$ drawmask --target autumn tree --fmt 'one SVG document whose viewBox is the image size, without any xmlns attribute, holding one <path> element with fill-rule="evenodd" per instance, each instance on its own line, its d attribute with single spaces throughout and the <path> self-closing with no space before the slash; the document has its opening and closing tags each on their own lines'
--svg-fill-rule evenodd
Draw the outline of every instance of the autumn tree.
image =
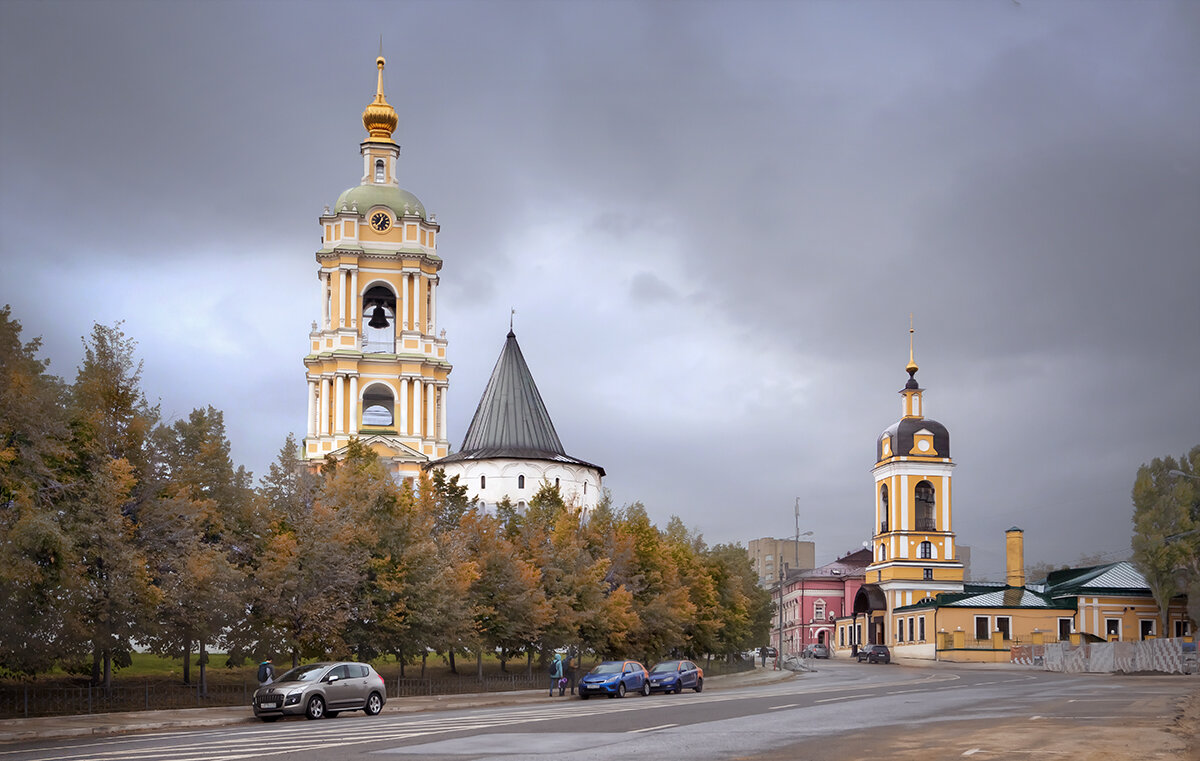
<svg viewBox="0 0 1200 761">
<path fill-rule="evenodd" d="M 70 456 L 69 431 L 65 409 L 66 390 L 60 380 L 47 372 L 48 362 L 39 358 L 40 338 L 22 344 L 20 323 L 12 319 L 9 306 L 0 309 L 0 623 L 0 673 L 31 675 L 51 669 L 60 658 L 81 657 L 82 638 L 75 612 L 66 608 L 75 597 L 67 592 L 75 583 L 71 540 L 61 521 L 60 505 L 69 485 L 65 466 Z"/>
<path fill-rule="evenodd" d="M 158 493 L 142 510 L 138 525 L 139 535 L 162 598 L 157 614 L 158 625 L 152 640 L 156 653 L 184 655 L 184 682 L 190 682 L 190 655 L 194 644 L 199 652 L 201 693 L 207 691 L 207 647 L 214 645 L 228 646 L 227 635 L 243 617 L 247 554 L 241 551 L 241 531 L 251 499 L 245 474 L 234 469 L 222 413 L 211 406 L 194 410 L 187 418 L 155 430 Z"/>
<path fill-rule="evenodd" d="M 477 669 L 481 676 L 483 649 L 496 650 L 503 654 L 522 650 L 538 639 L 551 614 L 538 568 L 523 558 L 509 537 L 502 522 L 480 510 L 471 510 L 464 515 L 461 522 L 466 548 L 478 567 L 478 574 L 470 587 L 469 596 L 473 610 L 475 630 L 478 634 Z"/>
<path fill-rule="evenodd" d="M 88 630 L 93 656 L 93 680 L 102 682 L 106 690 L 111 688 L 112 667 L 128 664 L 134 640 L 151 632 L 159 593 L 146 569 L 146 559 L 135 538 L 135 520 L 147 500 L 151 467 L 149 435 L 158 417 L 158 409 L 148 404 L 140 386 L 142 364 L 134 358 L 136 343 L 124 335 L 119 324 L 111 327 L 96 324 L 84 348 L 84 357 L 71 390 L 70 417 L 72 432 L 72 485 L 64 505 L 64 522 L 74 540 L 74 558 L 81 581 L 80 624 Z"/>
</svg>

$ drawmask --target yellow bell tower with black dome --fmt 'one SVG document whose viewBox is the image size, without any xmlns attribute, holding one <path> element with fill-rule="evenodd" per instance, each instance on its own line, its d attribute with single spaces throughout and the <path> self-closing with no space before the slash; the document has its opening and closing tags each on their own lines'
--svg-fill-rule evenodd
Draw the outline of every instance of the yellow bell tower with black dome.
<svg viewBox="0 0 1200 761">
<path fill-rule="evenodd" d="M 866 572 L 866 592 L 874 604 L 855 606 L 880 612 L 881 618 L 872 618 L 876 635 L 892 631 L 891 610 L 943 592 L 961 592 L 963 588 L 963 564 L 956 558 L 953 526 L 952 479 L 953 462 L 951 458 L 949 432 L 943 424 L 924 416 L 923 392 L 915 378 L 918 368 L 913 356 L 913 329 L 910 325 L 910 357 L 906 368 L 909 378 L 901 390 L 902 416 L 877 437 L 877 461 L 872 471 L 875 483 L 875 523 L 871 542 L 873 559 Z M 869 642 L 885 641 L 873 636 Z"/>
<path fill-rule="evenodd" d="M 339 457 L 354 436 L 375 451 L 398 478 L 411 478 L 419 472 L 422 464 L 447 455 L 446 406 L 449 373 L 445 333 L 437 328 L 437 289 L 442 261 L 436 252 L 440 226 L 415 195 L 400 187 L 398 177 L 399 145 L 392 139 L 399 119 L 384 93 L 385 58 L 377 57 L 377 91 L 361 116 L 368 138 L 360 144 L 363 174 L 358 185 L 343 192 L 321 216 L 322 246 L 316 254 L 320 318 L 310 332 L 310 352 L 304 359 L 308 389 L 307 433 L 303 445 L 303 458 L 314 465 L 328 457 Z"/>
</svg>

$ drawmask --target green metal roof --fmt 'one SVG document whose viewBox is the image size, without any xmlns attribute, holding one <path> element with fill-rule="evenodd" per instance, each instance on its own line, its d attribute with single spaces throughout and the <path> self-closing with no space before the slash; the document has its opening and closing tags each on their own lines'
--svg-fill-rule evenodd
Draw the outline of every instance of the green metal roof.
<svg viewBox="0 0 1200 761">
<path fill-rule="evenodd" d="M 414 215 L 427 220 L 426 210 L 418 198 L 410 192 L 394 186 L 366 184 L 348 189 L 340 195 L 332 210 L 335 214 L 341 212 L 344 206 L 350 209 L 356 207 L 360 213 L 365 213 L 370 208 L 377 206 L 389 207 L 397 216 Z"/>
</svg>

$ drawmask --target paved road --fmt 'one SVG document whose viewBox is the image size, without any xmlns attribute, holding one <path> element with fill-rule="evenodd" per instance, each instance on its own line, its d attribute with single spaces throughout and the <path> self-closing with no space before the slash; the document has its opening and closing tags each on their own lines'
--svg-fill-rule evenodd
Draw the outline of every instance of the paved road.
<svg viewBox="0 0 1200 761">
<path fill-rule="evenodd" d="M 822 661 L 818 671 L 781 683 L 641 698 L 574 700 L 419 714 L 386 714 L 372 719 L 357 713 L 315 722 L 302 719 L 220 728 L 0 747 L 0 761 L 197 761 L 249 759 L 327 760 L 340 759 L 471 761 L 545 758 L 566 761 L 663 756 L 704 761 L 723 759 L 914 759 L 969 758 L 978 759 L 1189 758 L 1186 740 L 1179 740 L 1178 755 L 1153 755 L 1144 741 L 1133 741 L 1126 756 L 1119 749 L 1142 729 L 1159 734 L 1178 718 L 1180 700 L 1200 685 L 1194 677 L 1066 675 L 1024 670 L 932 669 Z"/>
</svg>

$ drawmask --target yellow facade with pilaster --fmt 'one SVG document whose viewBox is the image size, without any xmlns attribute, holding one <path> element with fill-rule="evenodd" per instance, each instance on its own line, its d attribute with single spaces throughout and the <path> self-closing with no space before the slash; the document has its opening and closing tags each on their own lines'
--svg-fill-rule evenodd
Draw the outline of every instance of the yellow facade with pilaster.
<svg viewBox="0 0 1200 761">
<path fill-rule="evenodd" d="M 424 462 L 444 456 L 450 451 L 445 419 L 450 374 L 445 333 L 437 328 L 437 293 L 442 262 L 436 251 L 440 227 L 416 196 L 398 186 L 399 147 L 392 138 L 398 118 L 384 96 L 384 58 L 377 59 L 377 94 L 361 116 L 369 137 L 360 145 L 363 173 L 359 185 L 346 191 L 321 215 L 322 245 L 316 255 L 320 320 L 313 322 L 305 364 L 308 387 L 307 429 L 302 456 L 314 465 L 328 457 L 337 458 L 354 437 L 376 452 L 397 478 L 415 478 Z"/>
</svg>

